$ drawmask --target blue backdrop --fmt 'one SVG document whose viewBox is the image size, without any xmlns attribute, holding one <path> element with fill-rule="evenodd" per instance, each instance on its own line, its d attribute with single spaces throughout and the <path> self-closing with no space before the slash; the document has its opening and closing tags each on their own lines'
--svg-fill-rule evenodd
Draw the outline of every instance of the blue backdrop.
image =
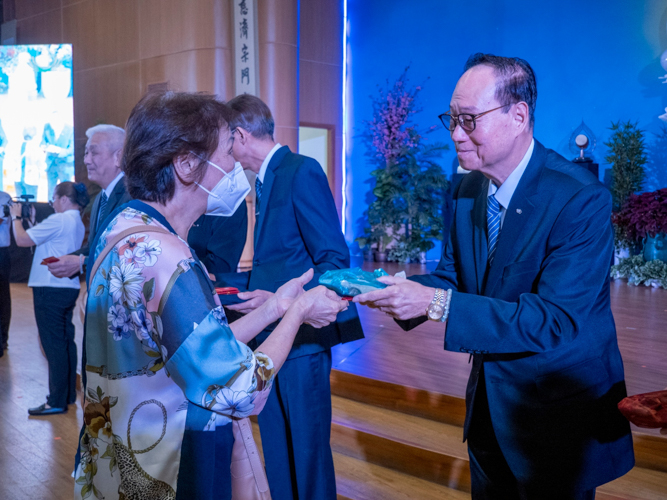
<svg viewBox="0 0 667 500">
<path fill-rule="evenodd" d="M 569 158 L 575 157 L 568 148 L 569 136 L 583 119 L 597 137 L 597 146 L 593 154 L 602 172 L 610 166 L 603 161 L 608 149 L 602 144 L 609 138 L 611 121 L 636 121 L 647 133 L 647 142 L 651 142 L 663 122 L 657 118 L 667 108 L 667 86 L 657 78 L 665 74 L 658 60 L 667 47 L 667 3 L 663 0 L 560 0 L 556 2 L 537 2 L 533 0 L 473 0 L 466 2 L 443 0 L 348 0 L 348 67 L 347 146 L 346 165 L 347 183 L 346 238 L 354 254 L 360 252 L 352 240 L 360 234 L 363 214 L 367 207 L 372 166 L 366 162 L 364 145 L 359 135 L 363 129 L 363 121 L 372 117 L 371 97 L 376 95 L 377 85 L 397 79 L 405 67 L 410 65 L 409 82 L 424 86 L 419 98 L 422 109 L 415 121 L 420 127 L 439 126 L 429 139 L 450 143 L 450 151 L 443 156 L 442 165 L 449 178 L 456 160 L 449 134 L 440 124 L 437 115 L 448 110 L 449 100 L 467 57 L 476 52 L 522 57 L 531 64 L 537 76 L 538 90 L 535 135 L 542 143 Z M 431 259 L 439 258 L 439 248 L 428 253 Z"/>
</svg>

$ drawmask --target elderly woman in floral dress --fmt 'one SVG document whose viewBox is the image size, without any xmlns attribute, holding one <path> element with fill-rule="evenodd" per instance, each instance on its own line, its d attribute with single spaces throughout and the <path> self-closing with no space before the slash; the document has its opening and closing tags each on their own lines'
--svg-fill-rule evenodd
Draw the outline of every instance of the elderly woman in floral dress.
<svg viewBox="0 0 667 500">
<path fill-rule="evenodd" d="M 230 417 L 243 417 L 260 412 L 272 385 L 273 378 L 284 362 L 299 326 L 305 322 L 320 327 L 334 320 L 347 304 L 322 286 L 304 293 L 303 287 L 312 277 L 312 270 L 283 286 L 261 307 L 229 325 L 206 270 L 186 243 L 189 228 L 203 213 L 230 216 L 249 192 L 248 182 L 231 155 L 233 136 L 229 128 L 229 109 L 210 95 L 166 92 L 144 96 L 129 116 L 122 164 L 129 193 L 136 199 L 120 208 L 92 245 L 94 266 L 90 270 L 86 328 L 86 376 L 84 419 L 76 477 L 75 498 L 208 499 L 231 499 L 230 463 L 233 439 Z M 245 344 L 269 324 L 283 318 L 269 338 L 254 353 Z"/>
</svg>

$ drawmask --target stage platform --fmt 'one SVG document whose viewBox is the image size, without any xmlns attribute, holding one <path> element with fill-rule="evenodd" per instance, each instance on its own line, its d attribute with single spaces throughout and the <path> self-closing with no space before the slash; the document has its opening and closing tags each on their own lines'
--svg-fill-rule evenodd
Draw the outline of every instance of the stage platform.
<svg viewBox="0 0 667 500">
<path fill-rule="evenodd" d="M 432 322 L 427 322 L 408 332 L 404 331 L 385 313 L 363 306 L 358 308 L 366 338 L 347 344 L 336 346 L 333 350 L 333 366 L 337 370 L 369 378 L 458 397 L 464 397 L 470 367 L 468 354 L 444 351 L 444 335 L 442 326 Z M 616 323 L 619 346 L 623 357 L 628 394 L 634 394 L 667 389 L 667 290 L 632 286 L 623 281 L 612 281 L 611 286 L 612 309 Z M 434 262 L 425 265 L 365 262 L 357 261 L 352 263 L 367 270 L 383 267 L 390 275 L 404 269 L 408 276 L 429 273 L 438 264 Z"/>
</svg>

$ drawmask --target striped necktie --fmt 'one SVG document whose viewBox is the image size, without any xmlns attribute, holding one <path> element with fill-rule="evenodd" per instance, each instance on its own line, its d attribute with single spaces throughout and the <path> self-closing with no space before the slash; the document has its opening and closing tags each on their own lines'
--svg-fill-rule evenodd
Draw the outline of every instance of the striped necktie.
<svg viewBox="0 0 667 500">
<path fill-rule="evenodd" d="M 102 191 L 100 199 L 99 211 L 98 216 L 97 227 L 99 228 L 104 221 L 107 215 L 106 213 L 106 209 L 108 198 L 105 191 Z"/>
<path fill-rule="evenodd" d="M 256 199 L 255 206 L 255 216 L 258 217 L 260 212 L 260 203 L 262 191 L 262 183 L 258 176 L 257 175 L 255 182 Z"/>
<path fill-rule="evenodd" d="M 489 266 L 492 264 L 494 257 L 500 230 L 500 206 L 494 195 L 488 196 L 487 211 L 488 244 L 488 262 Z"/>
</svg>

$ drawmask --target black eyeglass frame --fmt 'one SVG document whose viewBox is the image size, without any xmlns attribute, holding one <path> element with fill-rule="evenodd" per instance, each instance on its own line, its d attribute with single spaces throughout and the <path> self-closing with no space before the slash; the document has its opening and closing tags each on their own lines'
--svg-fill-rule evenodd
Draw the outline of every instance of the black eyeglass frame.
<svg viewBox="0 0 667 500">
<path fill-rule="evenodd" d="M 476 119 L 489 113 L 505 107 L 510 106 L 515 103 L 509 103 L 478 114 L 462 113 L 458 115 L 453 115 L 448 112 L 439 115 L 438 117 L 445 128 L 452 132 L 456 129 L 456 125 L 459 125 L 465 132 L 470 133 L 474 131 L 476 127 Z M 466 128 L 461 117 L 469 117 L 472 121 L 473 125 L 471 129 Z M 454 123 L 454 127 L 452 129 L 452 123 Z"/>
</svg>

